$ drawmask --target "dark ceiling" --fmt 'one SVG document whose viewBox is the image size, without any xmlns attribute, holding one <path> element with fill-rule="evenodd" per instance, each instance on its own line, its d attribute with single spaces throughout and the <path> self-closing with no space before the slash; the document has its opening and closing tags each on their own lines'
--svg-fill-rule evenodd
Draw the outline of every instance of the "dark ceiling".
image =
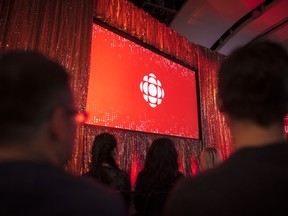
<svg viewBox="0 0 288 216">
<path fill-rule="evenodd" d="M 139 8 L 140 8 L 147 12 L 152 16 L 161 22 L 169 26 L 174 17 L 179 11 L 182 6 L 186 0 L 128 0 L 131 2 Z"/>
<path fill-rule="evenodd" d="M 128 0 L 133 4 L 147 12 L 152 16 L 192 42 L 221 53 L 227 55 L 236 47 L 244 45 L 252 40 L 259 39 L 267 39 L 278 42 L 288 49 L 288 0 Z"/>
</svg>

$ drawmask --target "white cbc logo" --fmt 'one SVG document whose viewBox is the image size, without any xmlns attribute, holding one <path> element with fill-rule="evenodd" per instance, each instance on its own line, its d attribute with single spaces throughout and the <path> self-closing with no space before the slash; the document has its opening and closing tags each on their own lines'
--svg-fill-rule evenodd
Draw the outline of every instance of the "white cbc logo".
<svg viewBox="0 0 288 216">
<path fill-rule="evenodd" d="M 159 81 L 153 73 L 148 74 L 150 75 L 146 75 L 143 77 L 143 81 L 141 81 L 140 85 L 140 89 L 143 94 L 143 97 L 146 102 L 148 102 L 151 107 L 154 108 L 162 103 L 162 99 L 164 98 L 164 91 L 162 88 L 161 82 Z"/>
</svg>

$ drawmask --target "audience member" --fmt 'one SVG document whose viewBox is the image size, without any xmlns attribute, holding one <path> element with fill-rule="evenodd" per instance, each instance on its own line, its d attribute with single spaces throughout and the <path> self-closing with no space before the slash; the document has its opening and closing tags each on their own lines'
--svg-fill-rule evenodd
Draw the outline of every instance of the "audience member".
<svg viewBox="0 0 288 216">
<path fill-rule="evenodd" d="M 76 127 L 74 120 L 76 110 L 69 84 L 69 76 L 61 66 L 38 53 L 30 51 L 12 51 L 0 56 L 0 175 L 0 189 L 1 193 L 0 204 L 0 215 L 7 215 L 89 215 L 126 215 L 121 198 L 119 195 L 102 186 L 64 172 L 63 167 L 71 155 Z"/>
<path fill-rule="evenodd" d="M 180 183 L 176 188 L 167 204 L 165 212 L 165 216 L 174 215 L 206 215 L 234 215 L 287 215 L 287 204 L 286 195 L 288 191 L 288 144 L 283 135 L 283 118 L 287 113 L 288 91 L 288 55 L 282 47 L 272 42 L 264 41 L 258 41 L 247 45 L 234 51 L 222 65 L 218 75 L 219 101 L 219 108 L 226 116 L 233 135 L 235 151 L 229 158 L 216 168 L 212 169 Z"/>
<path fill-rule="evenodd" d="M 200 172 L 202 172 L 209 169 L 213 168 L 222 162 L 222 160 L 223 160 L 221 151 L 218 148 L 214 147 L 205 147 L 201 153 L 200 160 L 200 167 L 199 165 Z"/>
<path fill-rule="evenodd" d="M 161 213 L 167 197 L 170 190 L 178 179 L 184 175 L 178 171 L 179 165 L 177 160 L 178 158 L 178 154 L 172 140 L 168 138 L 158 138 L 153 141 L 148 151 L 144 167 L 142 171 L 138 174 L 136 182 L 135 192 L 142 192 L 138 195 L 136 194 L 134 198 L 135 207 L 139 215 L 151 216 L 152 215 L 159 216 Z"/>
<path fill-rule="evenodd" d="M 130 176 L 125 172 L 119 169 L 115 159 L 116 155 L 117 145 L 117 140 L 114 135 L 107 133 L 103 133 L 96 136 L 93 143 L 92 150 L 92 160 L 91 164 L 90 169 L 87 173 L 83 174 L 83 176 L 88 176 L 93 178 L 101 182 L 106 185 L 110 186 L 116 190 L 122 193 L 129 207 L 130 197 L 129 193 L 131 190 Z"/>
</svg>

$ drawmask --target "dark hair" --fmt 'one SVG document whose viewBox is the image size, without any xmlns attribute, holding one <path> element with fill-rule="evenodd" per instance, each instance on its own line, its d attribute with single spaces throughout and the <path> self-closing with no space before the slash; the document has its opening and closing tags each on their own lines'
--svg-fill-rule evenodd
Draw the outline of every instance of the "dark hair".
<svg viewBox="0 0 288 216">
<path fill-rule="evenodd" d="M 113 151 L 117 146 L 117 141 L 114 135 L 107 133 L 103 133 L 98 135 L 97 135 L 94 140 L 92 148 L 92 157 L 91 168 L 94 170 L 98 168 L 104 163 L 106 163 L 115 168 L 118 168 L 117 163 L 116 165 L 115 159 L 113 155 Z"/>
<path fill-rule="evenodd" d="M 35 132 L 37 126 L 45 120 L 52 111 L 53 107 L 65 101 L 63 93 L 69 92 L 69 77 L 65 69 L 58 64 L 36 52 L 30 51 L 13 51 L 1 55 L 0 60 L 0 128 L 1 132 L 0 139 L 2 140 L 30 138 Z"/>
<path fill-rule="evenodd" d="M 168 138 L 158 138 L 153 141 L 148 151 L 143 171 L 143 175 L 148 176 L 150 181 L 149 185 L 155 188 L 160 187 L 168 187 L 175 182 L 175 177 L 178 170 L 179 166 L 177 159 L 178 159 L 178 154 L 174 144 L 172 140 Z"/>
<path fill-rule="evenodd" d="M 220 110 L 237 119 L 249 119 L 262 126 L 267 126 L 273 123 L 278 123 L 283 121 L 283 117 L 287 112 L 288 88 L 288 55 L 282 47 L 274 43 L 265 41 L 249 44 L 233 52 L 222 65 L 219 72 L 218 89 L 219 87 L 219 97 L 222 101 L 222 105 L 220 105 Z"/>
</svg>

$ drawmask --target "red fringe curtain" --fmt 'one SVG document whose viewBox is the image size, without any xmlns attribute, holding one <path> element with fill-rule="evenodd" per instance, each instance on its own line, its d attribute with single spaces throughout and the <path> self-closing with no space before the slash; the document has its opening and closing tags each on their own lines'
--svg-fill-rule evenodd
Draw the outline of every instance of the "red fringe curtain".
<svg viewBox="0 0 288 216">
<path fill-rule="evenodd" d="M 1 52 L 17 49 L 33 50 L 37 50 L 61 63 L 71 74 L 71 86 L 74 93 L 78 109 L 84 109 L 84 105 L 86 101 L 87 87 L 90 56 L 91 38 L 93 15 L 93 0 L 78 1 L 70 0 L 61 1 L 49 0 L 6 0 L 0 2 L 0 46 Z M 83 152 L 82 143 L 81 144 L 84 130 L 83 126 L 78 128 L 76 143 L 72 159 L 68 165 L 68 169 L 75 173 L 79 173 L 82 165 L 81 161 Z"/>
<path fill-rule="evenodd" d="M 201 110 L 202 139 L 203 147 L 210 146 L 218 147 L 221 151 L 225 160 L 232 151 L 232 137 L 231 132 L 227 126 L 223 114 L 220 113 L 217 107 L 216 101 L 217 89 L 217 75 L 218 69 L 221 63 L 226 57 L 201 46 L 198 46 L 198 62 L 200 94 Z"/>
<path fill-rule="evenodd" d="M 84 81 L 87 81 L 88 77 L 89 62 L 93 13 L 93 0 L 81 1 L 67 0 L 63 1 L 45 0 L 6 0 L 0 2 L 0 46 L 2 52 L 13 49 L 37 50 L 61 63 L 71 74 L 72 80 L 71 85 L 74 91 L 79 109 L 86 100 L 87 86 Z"/>
<path fill-rule="evenodd" d="M 96 17 L 109 24 L 131 35 L 136 37 L 141 40 L 178 59 L 182 61 L 186 64 L 192 66 L 197 66 L 197 46 L 189 42 L 188 40 L 155 19 L 142 10 L 139 9 L 130 2 L 126 0 L 98 0 L 96 6 Z"/>
<path fill-rule="evenodd" d="M 93 0 L 79 1 L 67 0 L 63 1 L 45 0 L 8 0 L 0 2 L 0 43 L 1 51 L 13 49 L 31 49 L 38 50 L 60 62 L 70 71 L 72 78 L 71 86 L 75 94 L 78 109 L 85 109 L 89 73 L 89 68 L 92 28 L 92 19 L 94 11 L 97 18 L 121 30 L 126 32 L 193 67 L 198 69 L 200 92 L 200 99 L 202 131 L 202 140 L 196 140 L 172 137 L 176 145 L 179 155 L 180 169 L 186 174 L 195 174 L 198 169 L 198 162 L 200 153 L 203 147 L 214 146 L 221 148 L 225 158 L 231 153 L 231 135 L 225 124 L 223 116 L 218 112 L 215 101 L 217 76 L 217 70 L 224 57 L 207 49 L 193 44 L 163 24 L 159 22 L 126 0 L 98 0 L 93 7 Z M 68 170 L 76 174 L 80 174 L 87 170 L 91 159 L 90 155 L 91 147 L 94 136 L 102 132 L 109 132 L 115 135 L 119 144 L 119 160 L 120 167 L 130 173 L 133 184 L 138 173 L 143 167 L 147 150 L 152 140 L 160 136 L 157 135 L 84 125 L 78 127 L 76 142 L 72 159 L 67 166 Z"/>
</svg>

